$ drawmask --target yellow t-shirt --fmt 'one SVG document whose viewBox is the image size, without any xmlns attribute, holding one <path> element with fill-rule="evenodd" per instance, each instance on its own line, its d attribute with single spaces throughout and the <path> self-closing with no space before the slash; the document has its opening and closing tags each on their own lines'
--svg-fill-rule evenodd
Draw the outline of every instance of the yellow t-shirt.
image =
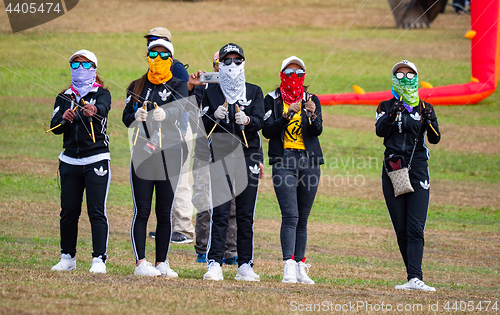
<svg viewBox="0 0 500 315">
<path fill-rule="evenodd" d="M 302 110 L 301 112 L 295 114 L 289 122 L 285 131 L 284 142 L 284 149 L 296 149 L 305 150 L 305 147 L 303 141 L 301 126 L 302 119 L 301 114 Z M 289 104 L 283 102 L 283 113 L 286 114 L 289 108 Z"/>
</svg>

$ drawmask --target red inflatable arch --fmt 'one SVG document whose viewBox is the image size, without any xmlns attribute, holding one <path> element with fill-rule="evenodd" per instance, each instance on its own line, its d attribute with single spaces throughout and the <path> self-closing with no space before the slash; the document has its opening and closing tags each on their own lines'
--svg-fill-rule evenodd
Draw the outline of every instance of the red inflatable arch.
<svg viewBox="0 0 500 315">
<path fill-rule="evenodd" d="M 471 61 L 472 75 L 471 82 L 463 84 L 457 84 L 432 88 L 423 88 L 419 89 L 420 98 L 434 105 L 454 105 L 475 104 L 491 95 L 497 87 L 499 72 L 500 48 L 500 29 L 498 21 L 500 14 L 499 0 L 495 0 L 487 1 L 480 0 L 471 2 L 471 30 L 466 37 L 471 38 Z M 335 94 L 328 94 L 318 95 L 321 105 L 351 104 L 372 105 L 378 105 L 382 100 L 386 100 L 393 97 L 390 91 L 383 91 L 379 92 L 370 92 L 362 94 L 353 93 Z"/>
</svg>

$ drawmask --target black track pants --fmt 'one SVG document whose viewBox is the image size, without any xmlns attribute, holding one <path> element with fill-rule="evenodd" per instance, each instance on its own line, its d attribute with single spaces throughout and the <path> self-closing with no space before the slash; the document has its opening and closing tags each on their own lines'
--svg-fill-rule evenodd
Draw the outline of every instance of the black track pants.
<svg viewBox="0 0 500 315">
<path fill-rule="evenodd" d="M 182 154 L 181 150 L 165 150 L 164 152 L 168 167 L 166 171 L 160 154 L 155 155 L 153 159 L 140 165 L 136 171 L 132 163 L 130 175 L 134 209 L 134 213 L 131 228 L 131 237 L 132 245 L 136 261 L 145 258 L 146 236 L 147 225 L 151 210 L 153 194 L 155 190 L 155 208 L 157 223 L 155 240 L 156 250 L 156 258 L 155 262 L 164 262 L 167 258 L 171 236 L 171 215 L 175 192 L 179 181 L 181 170 L 181 162 Z M 165 172 L 168 176 L 161 178 L 167 178 L 167 180 L 155 180 L 143 179 L 158 177 L 158 172 Z M 136 174 L 141 174 L 141 178 Z"/>
<path fill-rule="evenodd" d="M 92 256 L 97 257 L 101 256 L 104 261 L 108 258 L 106 254 L 109 228 L 106 212 L 106 203 L 111 177 L 109 160 L 103 160 L 98 162 L 83 166 L 71 165 L 60 161 L 59 169 L 61 180 L 61 209 L 60 218 L 61 252 L 64 254 L 69 254 L 74 258 L 76 251 L 79 218 L 82 210 L 83 191 L 86 191 L 87 210 L 91 226 L 93 250 Z"/>
<path fill-rule="evenodd" d="M 235 198 L 236 207 L 237 239 L 238 265 L 240 266 L 245 263 L 253 264 L 253 234 L 254 214 L 258 191 L 259 173 L 259 162 L 251 157 L 244 157 L 246 166 L 240 164 L 240 160 L 234 165 L 229 157 L 226 160 L 226 169 L 232 174 L 236 173 L 235 180 L 231 183 L 229 176 L 215 168 L 210 168 L 211 192 L 212 202 L 218 203 L 218 198 L 216 195 L 219 191 L 235 187 L 235 191 L 240 191 L 242 181 L 247 181 L 248 185 Z M 213 208 L 211 219 L 211 231 L 207 253 L 207 261 L 213 260 L 221 264 L 225 250 L 227 231 L 231 205 L 231 196 L 226 201 Z M 246 175 L 246 179 L 241 177 Z"/>
<path fill-rule="evenodd" d="M 430 186 L 427 164 L 418 165 L 413 164 L 410 173 L 410 181 L 415 192 L 405 194 L 395 197 L 392 184 L 385 170 L 382 171 L 382 184 L 384 196 L 397 238 L 399 248 L 407 270 L 408 279 L 417 278 L 423 281 L 422 267 L 422 263 L 424 244 L 424 230 L 428 211 Z"/>
</svg>

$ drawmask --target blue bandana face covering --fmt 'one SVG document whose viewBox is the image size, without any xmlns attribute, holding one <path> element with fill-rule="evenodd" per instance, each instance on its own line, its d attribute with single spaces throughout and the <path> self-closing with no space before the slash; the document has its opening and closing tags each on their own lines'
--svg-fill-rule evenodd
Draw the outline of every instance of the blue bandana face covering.
<svg viewBox="0 0 500 315">
<path fill-rule="evenodd" d="M 418 74 L 412 79 L 408 79 L 406 76 L 399 80 L 394 74 L 391 79 L 393 83 L 392 88 L 399 96 L 402 96 L 404 102 L 409 105 L 413 107 L 418 105 L 419 101 L 418 88 Z"/>
<path fill-rule="evenodd" d="M 92 88 L 94 83 L 96 79 L 96 68 L 85 69 L 82 67 L 75 69 L 71 69 L 72 83 L 73 88 L 78 91 L 79 97 L 83 97 L 89 93 Z"/>
</svg>

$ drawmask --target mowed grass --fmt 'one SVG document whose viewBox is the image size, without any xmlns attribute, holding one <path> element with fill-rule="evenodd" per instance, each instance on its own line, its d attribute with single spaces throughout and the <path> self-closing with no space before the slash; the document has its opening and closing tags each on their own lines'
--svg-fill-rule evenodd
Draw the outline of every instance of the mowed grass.
<svg viewBox="0 0 500 315">
<path fill-rule="evenodd" d="M 255 269 L 261 276 L 261 283 L 241 283 L 234 280 L 237 266 L 223 266 L 225 281 L 215 283 L 202 281 L 206 266 L 195 262 L 193 245 L 172 245 L 169 255 L 171 265 L 179 274 L 179 280 L 134 278 L 134 258 L 130 241 L 132 205 L 128 173 L 129 159 L 127 130 L 120 121 L 126 86 L 146 71 L 144 31 L 163 22 L 147 23 L 139 17 L 136 25 L 132 18 L 172 9 L 175 14 L 167 25 L 174 35 L 176 57 L 190 66 L 189 70 L 210 69 L 211 56 L 221 46 L 231 41 L 245 48 L 247 81 L 260 85 L 266 94 L 279 84 L 279 67 L 283 59 L 293 54 L 302 58 L 307 66 L 306 84 L 317 94 L 349 92 L 354 83 L 369 91 L 387 90 L 390 86 L 390 66 L 406 57 L 418 64 L 421 79 L 439 85 L 467 82 L 470 77 L 469 42 L 462 37 L 469 26 L 468 17 L 459 17 L 450 12 L 438 18 L 431 29 L 405 32 L 394 28 L 386 1 L 309 1 L 277 1 L 270 3 L 260 1 L 235 3 L 225 1 L 193 3 L 120 1 L 101 2 L 95 17 L 89 17 L 91 33 L 76 29 L 73 18 L 84 9 L 96 9 L 97 1 L 81 1 L 72 12 L 40 28 L 15 35 L 3 28 L 0 32 L 0 149 L 0 313 L 90 313 L 123 314 L 150 313 L 189 314 L 280 314 L 318 305 L 324 310 L 332 305 L 354 303 L 408 305 L 409 309 L 397 313 L 430 313 L 429 304 L 439 303 L 439 314 L 448 301 L 500 302 L 500 193 L 500 106 L 498 91 L 477 106 L 436 107 L 443 135 L 440 145 L 430 145 L 431 201 L 426 229 L 426 242 L 423 266 L 425 282 L 438 288 L 436 293 L 397 292 L 392 288 L 407 279 L 382 194 L 380 180 L 384 146 L 374 132 L 375 106 L 346 106 L 324 107 L 325 130 L 320 139 L 326 162 L 322 169 L 323 180 L 309 220 L 307 262 L 311 263 L 310 275 L 316 282 L 315 286 L 281 284 L 283 269 L 279 237 L 280 213 L 270 180 L 270 167 L 266 165 L 266 176 L 261 183 L 255 217 Z M 89 275 L 92 247 L 90 228 L 84 202 L 79 228 L 77 270 L 69 273 L 52 273 L 49 268 L 59 260 L 59 190 L 57 157 L 62 149 L 62 137 L 44 133 L 42 124 L 49 125 L 55 94 L 70 84 L 67 58 L 81 47 L 94 51 L 99 59 L 99 72 L 111 90 L 113 101 L 107 132 L 111 136 L 112 180 L 107 206 L 110 225 L 108 275 Z M 205 26 L 199 16 L 221 16 L 220 7 L 226 7 L 226 15 Z M 346 34 L 346 27 L 358 8 L 364 5 L 360 16 Z M 154 258 L 154 240 L 147 239 L 146 257 Z M 154 213 L 150 220 L 148 231 L 156 229 Z M 230 27 L 216 29 L 223 19 Z M 377 313 L 361 307 L 359 313 Z M 1 25 L 6 25 L 6 16 L 0 16 Z"/>
</svg>

